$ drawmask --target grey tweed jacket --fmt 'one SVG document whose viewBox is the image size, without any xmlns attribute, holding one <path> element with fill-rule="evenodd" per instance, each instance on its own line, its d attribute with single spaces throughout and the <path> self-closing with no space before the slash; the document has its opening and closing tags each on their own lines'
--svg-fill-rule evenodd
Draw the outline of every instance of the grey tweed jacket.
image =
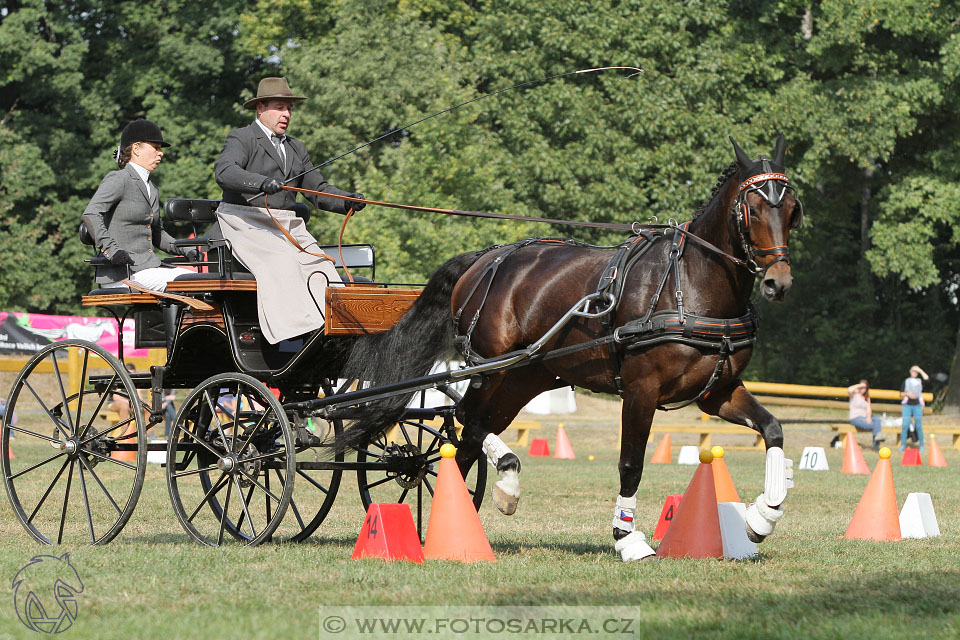
<svg viewBox="0 0 960 640">
<path fill-rule="evenodd" d="M 108 173 L 83 212 L 82 220 L 98 248 L 108 257 L 120 249 L 125 250 L 136 263 L 130 268 L 133 272 L 161 266 L 161 261 L 153 251 L 154 247 L 171 254 L 182 253 L 173 244 L 174 238 L 163 230 L 158 191 L 151 181 L 151 196 L 147 195 L 146 186 L 134 168 L 128 164 L 124 169 Z M 126 266 L 98 267 L 96 281 L 100 283 L 116 281 L 127 277 Z"/>
<path fill-rule="evenodd" d="M 233 130 L 228 134 L 223 148 L 215 164 L 215 179 L 223 190 L 223 201 L 237 205 L 259 207 L 264 207 L 264 199 L 262 195 L 248 203 L 246 199 L 259 193 L 261 185 L 266 178 L 276 178 L 282 181 L 299 175 L 313 166 L 305 146 L 301 141 L 289 136 L 285 136 L 284 147 L 287 161 L 285 170 L 276 148 L 258 124 L 254 122 L 246 127 Z M 329 184 L 318 171 L 312 171 L 287 185 L 340 195 L 351 194 Z M 346 213 L 345 201 L 321 196 L 307 195 L 307 199 L 320 209 L 342 214 Z M 271 209 L 293 209 L 297 194 L 286 190 L 268 197 L 267 203 Z"/>
</svg>

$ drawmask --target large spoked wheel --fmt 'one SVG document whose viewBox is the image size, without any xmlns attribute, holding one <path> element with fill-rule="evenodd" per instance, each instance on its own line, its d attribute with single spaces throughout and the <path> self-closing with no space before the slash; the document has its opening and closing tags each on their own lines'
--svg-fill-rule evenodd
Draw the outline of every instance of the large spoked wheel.
<svg viewBox="0 0 960 640">
<path fill-rule="evenodd" d="M 421 539 L 424 535 L 437 478 L 441 445 L 448 443 L 460 446 L 454 429 L 437 427 L 411 420 L 403 420 L 365 447 L 358 450 L 358 483 L 361 499 L 365 509 L 372 503 L 396 502 L 410 505 Z M 483 499 L 487 470 L 486 465 L 474 463 L 464 479 L 475 507 L 479 509 Z M 368 462 L 376 464 L 364 466 Z"/>
<path fill-rule="evenodd" d="M 174 429 L 168 440 L 167 459 L 167 481 L 172 504 L 182 526 L 196 541 L 212 546 L 221 546 L 228 537 L 247 545 L 255 546 L 270 538 L 283 519 L 291 498 L 296 468 L 296 452 L 293 434 L 282 407 L 267 387 L 257 380 L 244 374 L 227 373 L 214 376 L 204 381 L 189 394 L 178 413 Z"/>
<path fill-rule="evenodd" d="M 33 356 L 16 379 L 7 404 L 0 439 L 0 460 L 5 488 L 16 517 L 32 537 L 43 544 L 80 543 L 105 544 L 118 535 L 131 516 L 141 492 L 146 466 L 145 427 L 142 409 L 132 380 L 123 365 L 101 346 L 81 340 L 65 340 L 48 345 Z M 113 423 L 106 421 L 106 413 L 116 411 L 121 419 Z M 73 372 L 73 390 L 69 390 L 68 372 Z"/>
<path fill-rule="evenodd" d="M 276 539 L 297 542 L 301 542 L 313 534 L 327 516 L 334 503 L 342 479 L 343 469 L 310 469 L 311 463 L 334 462 L 344 462 L 344 452 L 335 453 L 333 443 L 342 435 L 343 423 L 338 419 L 328 421 L 317 418 L 311 418 L 304 436 L 309 442 L 298 441 L 296 493 L 292 496 L 286 517 L 274 536 Z"/>
</svg>

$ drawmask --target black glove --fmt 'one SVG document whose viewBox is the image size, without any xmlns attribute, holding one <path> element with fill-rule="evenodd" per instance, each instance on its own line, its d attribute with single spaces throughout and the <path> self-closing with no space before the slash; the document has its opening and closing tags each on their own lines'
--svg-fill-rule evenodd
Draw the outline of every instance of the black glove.
<svg viewBox="0 0 960 640">
<path fill-rule="evenodd" d="M 201 256 L 200 252 L 196 249 L 188 249 L 182 254 L 186 259 L 191 262 L 198 262 L 201 260 Z"/>
<path fill-rule="evenodd" d="M 275 178 L 266 178 L 260 186 L 261 191 L 269 195 L 276 194 L 282 190 L 282 182 Z"/>
<path fill-rule="evenodd" d="M 119 249 L 110 256 L 110 260 L 112 264 L 120 266 L 127 265 L 133 265 L 136 263 L 125 250 Z"/>
<path fill-rule="evenodd" d="M 346 207 L 348 209 L 352 208 L 354 211 L 356 213 L 360 211 L 365 207 L 365 203 L 361 202 L 345 201 Z M 362 193 L 352 193 L 347 195 L 351 197 L 361 199 L 365 199 Z"/>
</svg>

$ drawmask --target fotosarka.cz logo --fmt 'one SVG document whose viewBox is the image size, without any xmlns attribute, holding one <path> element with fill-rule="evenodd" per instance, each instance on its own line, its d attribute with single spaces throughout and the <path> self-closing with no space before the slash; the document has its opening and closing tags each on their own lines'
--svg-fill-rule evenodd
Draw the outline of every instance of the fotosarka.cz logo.
<svg viewBox="0 0 960 640">
<path fill-rule="evenodd" d="M 84 586 L 80 576 L 70 561 L 69 552 L 61 556 L 43 555 L 34 556 L 28 563 L 19 570 L 13 580 L 11 587 L 14 593 L 14 602 L 18 618 L 26 627 L 34 631 L 47 634 L 58 634 L 70 628 L 78 616 L 78 605 L 77 596 L 83 592 Z"/>
</svg>

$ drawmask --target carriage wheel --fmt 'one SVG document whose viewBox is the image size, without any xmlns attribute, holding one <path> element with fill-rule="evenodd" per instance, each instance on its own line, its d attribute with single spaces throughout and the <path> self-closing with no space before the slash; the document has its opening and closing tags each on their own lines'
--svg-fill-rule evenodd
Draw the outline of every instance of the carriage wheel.
<svg viewBox="0 0 960 640">
<path fill-rule="evenodd" d="M 422 539 L 429 516 L 429 509 L 436 484 L 441 445 L 449 443 L 459 446 L 459 440 L 454 429 L 440 428 L 414 421 L 403 420 L 363 448 L 358 450 L 358 463 L 371 462 L 389 464 L 388 470 L 361 467 L 358 471 L 358 484 L 363 505 L 365 509 L 372 503 L 392 502 L 409 504 Z M 474 463 L 464 480 L 477 510 L 482 503 L 487 471 L 486 465 Z"/>
<path fill-rule="evenodd" d="M 245 374 L 228 373 L 214 376 L 204 381 L 189 394 L 178 413 L 174 429 L 168 440 L 167 459 L 167 483 L 174 511 L 185 530 L 197 541 L 212 546 L 223 545 L 226 533 L 244 544 L 255 546 L 270 538 L 282 521 L 293 491 L 296 457 L 293 434 L 281 405 L 264 384 Z"/>
<path fill-rule="evenodd" d="M 283 522 L 274 534 L 274 538 L 281 541 L 300 542 L 308 538 L 320 525 L 328 514 L 334 503 L 342 479 L 343 469 L 327 470 L 305 469 L 301 463 L 328 461 L 342 462 L 345 458 L 343 452 L 335 453 L 332 444 L 342 434 L 343 424 L 341 420 L 328 421 L 312 417 L 309 424 L 314 426 L 309 435 L 323 441 L 322 445 L 306 447 L 298 439 L 297 471 L 296 490 L 290 501 L 289 509 Z M 274 472 L 274 480 L 278 476 Z"/>
<path fill-rule="evenodd" d="M 7 404 L 0 439 L 0 460 L 5 488 L 16 517 L 35 540 L 47 544 L 90 542 L 103 545 L 117 536 L 130 518 L 141 491 L 146 467 L 145 424 L 142 410 L 127 411 L 133 414 L 112 425 L 103 416 L 114 401 L 129 408 L 132 397 L 137 408 L 141 408 L 132 379 L 119 361 L 99 345 L 81 340 L 66 340 L 50 344 L 34 355 L 17 377 Z M 64 378 L 73 366 L 77 376 L 74 381 L 76 391 L 69 392 Z M 14 414 L 19 419 L 16 425 L 11 424 Z"/>
</svg>

